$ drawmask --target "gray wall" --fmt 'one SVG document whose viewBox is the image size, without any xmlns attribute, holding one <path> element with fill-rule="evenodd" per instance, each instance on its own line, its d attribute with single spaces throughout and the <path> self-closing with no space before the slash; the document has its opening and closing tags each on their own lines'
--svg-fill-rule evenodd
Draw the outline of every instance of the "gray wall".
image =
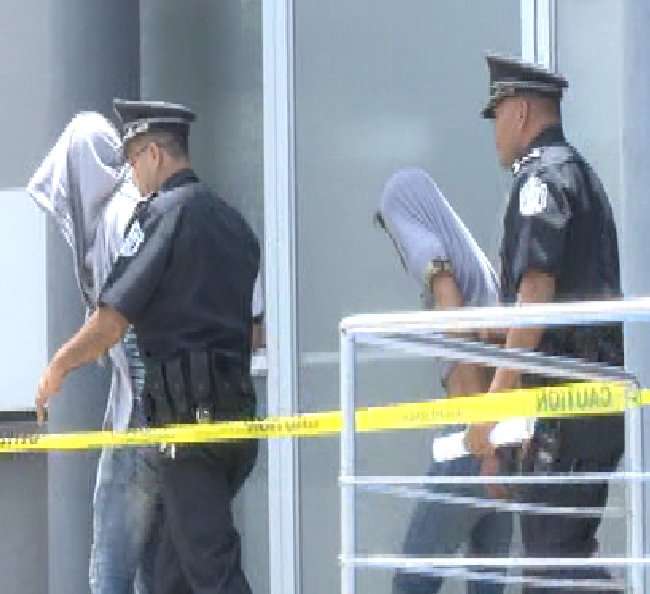
<svg viewBox="0 0 650 594">
<path fill-rule="evenodd" d="M 48 472 L 46 455 L 0 455 L 0 530 L 3 535 L 0 545 L 0 575 L 2 575 L 2 592 L 8 594 L 42 594 L 48 591 Z M 30 432 L 35 429 L 34 424 L 23 422 L 2 422 L 0 426 L 0 434 L 10 435 L 14 433 Z"/>
<path fill-rule="evenodd" d="M 139 89 L 138 5 L 130 0 L 119 0 L 108 3 L 100 0 L 69 0 L 65 3 L 55 2 L 57 9 L 52 12 L 49 75 L 53 83 L 51 87 L 50 124 L 58 133 L 73 115 L 82 109 L 94 109 L 110 115 L 112 97 L 137 98 Z M 74 454 L 50 454 L 49 459 L 49 543 L 49 594 L 88 591 L 88 558 L 91 534 L 91 501 L 97 458 L 95 453 Z M 72 273 L 69 249 L 60 238 L 57 230 L 50 227 L 47 240 L 48 266 L 47 283 L 48 297 L 48 345 L 51 353 L 83 323 L 83 312 Z M 49 429 L 59 431 L 100 427 L 108 389 L 108 374 L 96 366 L 90 366 L 76 373 L 67 381 L 60 399 L 51 407 Z M 67 542 L 67 547 L 57 546 L 64 534 Z"/>
<path fill-rule="evenodd" d="M 143 99 L 160 99 L 184 103 L 196 111 L 198 118 L 191 132 L 191 153 L 193 164 L 201 177 L 215 188 L 219 194 L 241 210 L 261 238 L 263 231 L 262 159 L 262 68 L 261 45 L 261 0 L 187 0 L 181 3 L 174 0 L 141 0 L 141 90 Z"/>
<path fill-rule="evenodd" d="M 196 111 L 198 118 L 192 129 L 190 147 L 192 162 L 199 175 L 223 197 L 242 212 L 262 241 L 263 225 L 262 107 L 261 0 L 146 0 L 141 0 L 141 89 L 143 98 L 176 101 L 187 105 Z M 242 534 L 244 567 L 254 592 L 261 594 L 269 590 L 267 482 L 267 465 L 266 442 L 262 442 L 258 464 L 235 502 L 236 522 Z M 260 414 L 264 414 L 266 398 L 264 378 L 257 378 L 256 383 Z"/>
<path fill-rule="evenodd" d="M 0 67 L 3 101 L 0 123 L 6 138 L 11 139 L 0 165 L 0 184 L 7 186 L 24 184 L 72 115 L 82 109 L 101 110 L 108 114 L 112 96 L 117 94 L 135 97 L 138 92 L 138 6 L 130 0 L 119 0 L 107 3 L 96 0 L 46 0 L 36 3 L 10 0 L 2 4 L 2 32 L 0 46 L 4 59 Z M 46 457 L 26 456 L 0 460 L 2 495 L 0 510 L 3 534 L 11 536 L 0 555 L 3 594 L 84 592 L 88 590 L 87 569 L 90 532 L 90 497 L 94 479 L 95 454 L 65 454 Z M 82 310 L 71 269 L 69 251 L 53 228 L 48 227 L 47 242 L 48 347 L 51 354 L 82 322 Z M 48 429 L 55 431 L 99 426 L 107 387 L 105 374 L 96 368 L 90 368 L 75 375 L 65 386 L 62 394 L 52 406 Z"/>
</svg>

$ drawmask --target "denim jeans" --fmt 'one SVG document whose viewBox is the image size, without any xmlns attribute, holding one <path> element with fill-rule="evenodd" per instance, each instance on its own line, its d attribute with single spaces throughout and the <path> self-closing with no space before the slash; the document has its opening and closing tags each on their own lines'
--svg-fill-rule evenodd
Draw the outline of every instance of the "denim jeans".
<svg viewBox="0 0 650 594">
<path fill-rule="evenodd" d="M 409 525 L 403 549 L 404 556 L 425 557 L 454 555 L 463 543 L 468 545 L 468 556 L 493 557 L 508 556 L 512 534 L 512 514 L 508 512 L 498 512 L 488 509 L 479 509 L 463 504 L 422 501 L 417 504 Z M 429 575 L 398 571 L 393 578 L 393 594 L 434 594 L 441 588 L 443 575 Z M 428 472 L 428 476 L 472 476 L 480 473 L 480 462 L 472 456 L 441 463 L 434 462 Z M 447 493 L 458 496 L 487 498 L 483 485 L 431 485 L 427 490 L 432 493 Z M 488 580 L 467 580 L 467 593 L 472 594 L 502 594 L 505 585 Z M 477 571 L 469 567 L 469 571 Z"/>
<path fill-rule="evenodd" d="M 157 448 L 109 448 L 102 450 L 98 466 L 93 506 L 93 542 L 91 552 L 89 574 L 91 594 L 153 594 L 153 571 L 162 520 L 159 480 L 159 453 Z M 136 421 L 135 426 L 142 426 Z"/>
</svg>

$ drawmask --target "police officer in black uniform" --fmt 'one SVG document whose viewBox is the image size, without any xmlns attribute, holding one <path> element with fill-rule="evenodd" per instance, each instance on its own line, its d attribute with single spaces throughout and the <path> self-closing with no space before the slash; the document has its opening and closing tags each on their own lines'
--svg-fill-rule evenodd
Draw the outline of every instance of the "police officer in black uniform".
<svg viewBox="0 0 650 594">
<path fill-rule="evenodd" d="M 80 331 L 57 352 L 41 379 L 37 401 L 40 416 L 49 398 L 57 392 L 67 372 L 98 357 L 120 338 L 130 322 L 134 326 L 146 368 L 145 397 L 152 426 L 249 418 L 255 413 L 255 398 L 250 378 L 251 301 L 259 263 L 259 243 L 241 215 L 208 189 L 191 169 L 187 150 L 189 126 L 196 116 L 184 106 L 165 103 L 115 100 L 114 105 L 123 127 L 125 155 L 133 169 L 134 181 L 147 201 L 141 204 L 128 227 L 120 257 L 102 292 L 96 311 Z M 248 594 L 251 590 L 241 568 L 239 536 L 232 522 L 231 501 L 254 465 L 258 446 L 254 441 L 233 442 L 167 447 L 159 468 L 165 523 L 156 570 L 156 594 Z"/>
<path fill-rule="evenodd" d="M 495 120 L 496 148 L 503 167 L 511 167 L 514 177 L 505 216 L 501 252 L 501 290 L 504 303 L 591 300 L 621 298 L 617 235 L 610 204 L 600 180 L 578 151 L 566 141 L 561 124 L 560 101 L 567 82 L 563 77 L 544 68 L 502 56 L 487 56 L 490 75 L 490 98 L 482 117 Z M 608 472 L 614 470 L 622 454 L 624 441 L 623 418 L 619 415 L 577 419 L 538 421 L 531 446 L 523 457 L 523 472 Z M 623 366 L 622 326 L 618 324 L 536 329 L 509 329 L 505 345 Z M 522 536 L 528 557 L 589 557 L 597 552 L 596 532 L 601 518 L 592 517 L 526 514 L 522 515 Z M 604 508 L 607 496 L 607 483 L 582 485 L 533 485 L 518 492 L 525 501 L 552 506 Z M 569 569 L 530 572 L 542 578 L 587 579 L 600 581 L 580 592 L 605 592 L 613 590 L 608 574 L 603 568 Z M 521 384 L 528 387 L 561 383 L 563 379 L 519 374 L 511 369 L 497 369 L 490 391 L 511 390 Z M 471 442 L 472 450 L 487 452 L 487 426 L 474 427 Z M 524 590 L 527 594 L 549 592 L 549 588 L 529 586 Z"/>
</svg>

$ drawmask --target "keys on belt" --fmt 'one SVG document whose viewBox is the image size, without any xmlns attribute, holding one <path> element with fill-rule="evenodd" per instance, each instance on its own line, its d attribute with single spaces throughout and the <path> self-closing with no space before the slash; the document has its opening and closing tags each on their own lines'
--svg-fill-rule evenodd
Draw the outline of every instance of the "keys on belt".
<svg viewBox="0 0 650 594">
<path fill-rule="evenodd" d="M 175 459 L 176 452 L 176 448 L 175 444 L 168 444 L 162 443 L 164 444 L 160 444 L 159 449 L 160 453 L 167 457 L 171 459 Z"/>
</svg>

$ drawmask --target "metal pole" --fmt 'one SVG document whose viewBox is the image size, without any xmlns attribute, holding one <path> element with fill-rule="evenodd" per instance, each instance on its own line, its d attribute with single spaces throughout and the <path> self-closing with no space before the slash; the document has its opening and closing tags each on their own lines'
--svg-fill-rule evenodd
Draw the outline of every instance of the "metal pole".
<svg viewBox="0 0 650 594">
<path fill-rule="evenodd" d="M 297 357 L 295 270 L 295 219 L 293 68 L 293 0 L 262 1 L 264 133 L 264 214 L 267 346 L 268 368 L 267 387 L 268 415 L 290 415 L 295 413 L 298 387 L 296 363 Z M 295 594 L 299 589 L 300 580 L 299 545 L 299 508 L 297 464 L 297 446 L 293 438 L 268 440 L 269 577 L 271 594 Z"/>
<path fill-rule="evenodd" d="M 641 558 L 644 554 L 643 525 L 643 484 L 637 481 L 626 482 L 626 498 L 627 502 L 626 529 L 627 548 L 626 557 L 631 558 Z M 642 413 L 641 408 L 635 405 L 627 408 L 625 412 L 625 471 L 630 472 L 638 472 L 642 470 L 642 429 L 641 425 Z M 633 565 L 628 568 L 629 584 L 630 591 L 635 594 L 642 594 L 644 590 L 644 567 L 640 565 Z M 631 385 L 632 395 L 639 395 L 639 385 Z"/>
<path fill-rule="evenodd" d="M 341 375 L 340 394 L 342 417 L 342 426 L 340 446 L 340 488 L 341 498 L 340 502 L 341 510 L 341 594 L 355 594 L 355 567 L 350 561 L 355 555 L 356 546 L 355 507 L 355 485 L 344 480 L 355 475 L 355 416 L 356 360 L 354 336 L 342 329 L 340 337 L 340 357 Z"/>
</svg>

